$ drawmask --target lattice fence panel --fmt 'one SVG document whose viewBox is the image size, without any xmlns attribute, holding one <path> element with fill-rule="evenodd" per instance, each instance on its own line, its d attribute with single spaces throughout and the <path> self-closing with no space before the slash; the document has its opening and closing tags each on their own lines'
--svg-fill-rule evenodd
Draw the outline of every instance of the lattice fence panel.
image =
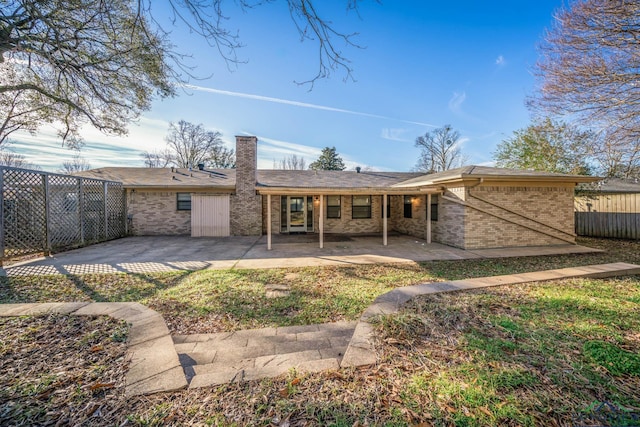
<svg viewBox="0 0 640 427">
<path fill-rule="evenodd" d="M 125 223 L 126 225 L 125 204 L 125 192 L 121 183 L 108 182 L 107 185 L 107 197 L 106 201 L 107 217 L 107 239 L 111 239 L 123 236 L 126 232 Z"/>
<path fill-rule="evenodd" d="M 41 252 L 71 248 L 115 238 L 122 237 L 126 234 L 125 192 L 121 183 L 7 167 L 0 167 L 0 177 L 2 181 L 0 197 L 0 211 L 2 215 L 0 222 L 0 259 L 4 259 Z"/>
<path fill-rule="evenodd" d="M 80 179 L 74 177 L 59 175 L 50 175 L 48 187 L 49 200 L 49 236 L 51 248 L 55 250 L 70 248 L 81 244 L 80 213 L 79 199 L 80 183 Z"/>
<path fill-rule="evenodd" d="M 106 240 L 105 227 L 105 221 L 104 188 L 103 181 L 84 178 L 82 182 L 83 218 L 83 223 L 84 239 L 86 243 L 91 243 Z"/>
<path fill-rule="evenodd" d="M 17 256 L 35 253 L 46 247 L 46 207 L 44 178 L 42 174 L 25 170 L 15 169 L 3 169 L 2 173 L 3 183 L 3 204 L 2 208 L 4 247 L 5 256 Z"/>
</svg>

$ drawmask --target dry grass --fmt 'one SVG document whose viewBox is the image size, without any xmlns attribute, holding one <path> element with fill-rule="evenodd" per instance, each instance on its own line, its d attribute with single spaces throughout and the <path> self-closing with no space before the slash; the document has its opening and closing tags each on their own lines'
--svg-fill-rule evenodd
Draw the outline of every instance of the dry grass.
<svg viewBox="0 0 640 427">
<path fill-rule="evenodd" d="M 622 279 L 578 280 L 501 287 L 488 290 L 442 294 L 414 299 L 400 315 L 379 319 L 378 363 L 372 367 L 304 375 L 292 372 L 279 378 L 128 399 L 122 396 L 121 374 L 126 366 L 117 354 L 98 363 L 92 360 L 103 352 L 91 352 L 79 344 L 88 333 L 102 343 L 115 325 L 64 326 L 63 318 L 75 323 L 74 317 L 39 318 L 31 325 L 28 318 L 1 320 L 0 345 L 4 365 L 0 366 L 0 424 L 44 425 L 62 420 L 62 424 L 162 426 L 167 425 L 289 426 L 418 425 L 572 425 L 575 417 L 603 400 L 632 411 L 640 411 L 640 276 Z M 288 279 L 318 300 L 293 299 L 278 310 L 301 309 L 297 304 L 317 305 L 298 321 L 345 315 L 385 289 L 437 278 L 441 280 L 615 261 L 640 262 L 640 242 L 590 240 L 589 244 L 608 246 L 607 254 L 433 263 L 410 266 L 388 266 L 318 269 L 302 269 Z M 128 292 L 132 299 L 155 301 L 177 327 L 190 327 L 198 319 L 211 322 L 210 328 L 231 328 L 262 321 L 250 313 L 263 303 L 250 289 L 292 272 L 269 271 L 259 273 L 241 272 L 236 276 L 211 276 L 196 287 L 191 273 L 156 278 L 137 288 L 127 290 L 112 276 L 110 284 L 91 284 L 93 279 L 74 285 L 87 295 Z M 208 296 L 224 294 L 232 279 L 249 295 L 222 303 L 210 298 L 207 307 L 221 307 L 192 317 L 189 313 Z M 26 295 L 35 300 L 56 291 L 52 281 L 45 294 L 32 285 L 4 290 L 5 295 Z M 42 374 L 52 359 L 71 362 L 58 370 L 65 373 L 56 389 L 56 377 Z M 216 320 L 220 310 L 239 306 L 232 320 Z M 334 301 L 348 285 L 356 289 L 342 306 Z M 14 361 L 40 354 L 40 359 L 18 365 Z M 268 318 L 278 312 L 273 305 L 263 313 Z M 207 295 L 214 277 L 219 289 Z M 180 322 L 179 311 L 184 309 L 186 321 Z M 16 384 L 25 384 L 18 397 Z M 129 277 L 124 283 L 143 283 Z M 102 383 L 114 385 L 107 387 L 90 388 Z M 61 294 L 76 292 L 69 286 Z M 29 336 L 30 327 L 39 340 Z M 45 330 L 56 331 L 54 339 Z M 86 376 L 74 376 L 84 370 Z"/>
<path fill-rule="evenodd" d="M 121 397 L 127 364 L 125 359 L 127 328 L 125 323 L 106 317 L 91 318 L 78 316 L 49 315 L 44 316 L 0 318 L 0 425 L 105 425 L 105 421 L 120 417 L 123 403 Z"/>
</svg>

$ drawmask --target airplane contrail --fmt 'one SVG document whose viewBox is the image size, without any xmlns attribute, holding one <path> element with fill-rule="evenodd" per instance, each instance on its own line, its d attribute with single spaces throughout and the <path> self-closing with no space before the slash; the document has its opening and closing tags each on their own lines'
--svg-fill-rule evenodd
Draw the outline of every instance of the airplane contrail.
<svg viewBox="0 0 640 427">
<path fill-rule="evenodd" d="M 237 92 L 223 90 L 187 84 L 183 86 L 188 89 L 230 96 L 282 104 L 327 111 L 343 113 L 381 119 L 390 120 L 411 124 L 436 128 L 437 126 L 431 124 L 414 121 L 399 119 L 391 117 L 344 109 L 295 101 L 278 98 L 264 96 Z"/>
</svg>

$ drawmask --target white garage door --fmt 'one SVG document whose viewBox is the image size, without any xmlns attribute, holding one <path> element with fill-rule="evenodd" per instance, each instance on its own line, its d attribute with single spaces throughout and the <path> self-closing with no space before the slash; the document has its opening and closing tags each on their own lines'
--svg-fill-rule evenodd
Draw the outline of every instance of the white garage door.
<svg viewBox="0 0 640 427">
<path fill-rule="evenodd" d="M 229 204 L 229 195 L 210 195 L 193 193 L 191 199 L 191 223 L 192 237 L 226 236 L 230 236 L 230 224 L 229 217 L 230 213 Z"/>
</svg>

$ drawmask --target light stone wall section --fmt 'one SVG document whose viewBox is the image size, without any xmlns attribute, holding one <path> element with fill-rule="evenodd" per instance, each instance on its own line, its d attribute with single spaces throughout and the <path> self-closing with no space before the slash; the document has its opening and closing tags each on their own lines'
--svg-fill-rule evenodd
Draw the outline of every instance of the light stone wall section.
<svg viewBox="0 0 640 427">
<path fill-rule="evenodd" d="M 365 234 L 382 233 L 383 228 L 382 215 L 382 196 L 378 195 L 371 196 L 372 204 L 371 209 L 372 211 L 371 218 L 352 219 L 352 195 L 341 195 L 341 218 L 326 218 L 326 195 L 324 201 L 323 223 L 324 233 Z M 272 234 L 279 234 L 281 229 L 281 197 L 287 197 L 272 195 Z M 319 225 L 320 205 L 319 200 L 316 200 L 317 195 L 313 195 L 313 227 L 315 233 L 319 233 Z M 267 227 L 267 196 L 265 195 L 262 202 L 263 224 L 263 232 L 266 233 Z M 389 230 L 391 230 L 391 220 L 389 220 Z M 305 197 L 311 194 L 304 194 Z"/>
<path fill-rule="evenodd" d="M 382 233 L 383 227 L 381 205 L 382 200 L 380 195 L 371 196 L 371 218 L 364 218 L 352 219 L 352 195 L 343 195 L 341 198 L 341 218 L 326 218 L 326 198 L 324 203 L 325 211 L 323 212 L 324 218 L 324 233 L 331 233 L 364 234 L 371 233 Z M 313 227 L 317 229 L 317 222 Z"/>
<path fill-rule="evenodd" d="M 481 210 L 468 207 L 465 218 L 464 249 L 553 245 L 575 243 L 573 200 L 573 187 L 517 187 L 495 186 L 479 186 L 468 190 L 467 201 L 469 205 L 480 208 Z"/>
<path fill-rule="evenodd" d="M 427 230 L 426 211 L 427 195 L 414 195 L 406 194 L 412 197 L 412 218 L 404 218 L 404 196 L 391 196 L 391 216 L 393 219 L 390 223 L 390 229 L 397 232 L 414 236 L 423 239 L 427 238 Z"/>
<path fill-rule="evenodd" d="M 454 188 L 449 188 L 445 193 L 446 198 L 441 196 L 438 197 L 439 204 L 438 207 L 438 221 L 433 221 L 432 236 L 432 240 L 436 242 L 460 248 L 464 248 L 465 228 L 465 222 L 466 208 L 460 204 L 445 199 L 450 198 L 463 202 L 466 198 L 467 193 L 465 187 L 456 187 Z"/>
<path fill-rule="evenodd" d="M 261 235 L 263 227 L 262 212 L 262 196 L 256 194 L 257 162 L 257 137 L 236 136 L 236 192 L 230 198 L 230 221 L 231 235 L 245 236 L 256 235 Z"/>
<path fill-rule="evenodd" d="M 187 210 L 177 210 L 177 191 L 153 191 L 127 190 L 127 213 L 132 219 L 129 230 L 132 235 L 191 235 L 191 211 Z"/>
<path fill-rule="evenodd" d="M 271 196 L 271 212 L 272 234 L 280 234 L 280 228 L 281 224 L 280 220 L 281 200 L 281 196 L 275 195 L 263 195 L 262 198 L 262 220 L 263 234 L 267 234 L 267 209 L 268 205 L 267 198 Z"/>
</svg>

